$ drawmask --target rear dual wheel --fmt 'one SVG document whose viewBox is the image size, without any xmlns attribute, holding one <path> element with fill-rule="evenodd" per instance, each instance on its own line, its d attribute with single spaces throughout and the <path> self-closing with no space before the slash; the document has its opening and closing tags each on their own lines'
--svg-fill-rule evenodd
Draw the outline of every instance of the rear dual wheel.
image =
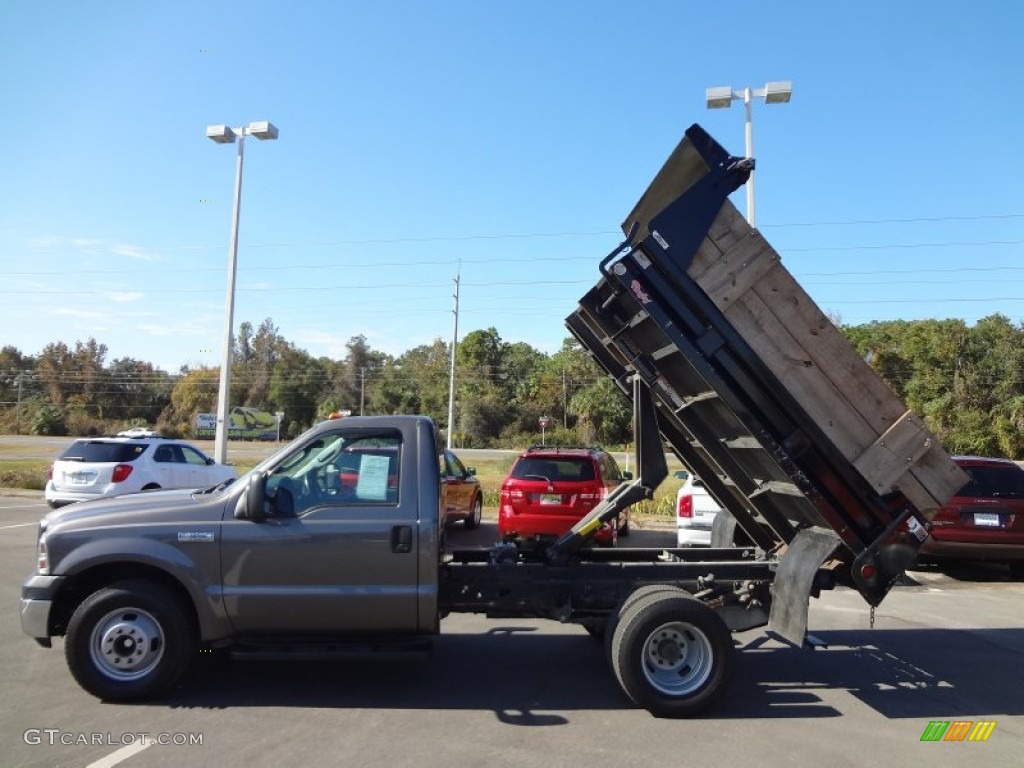
<svg viewBox="0 0 1024 768">
<path fill-rule="evenodd" d="M 653 584 L 648 593 L 623 606 L 618 622 L 611 634 L 610 657 L 612 668 L 621 687 L 634 702 L 658 717 L 680 718 L 695 715 L 712 705 L 724 692 L 730 679 L 735 653 L 729 629 L 713 610 L 680 589 Z"/>
</svg>

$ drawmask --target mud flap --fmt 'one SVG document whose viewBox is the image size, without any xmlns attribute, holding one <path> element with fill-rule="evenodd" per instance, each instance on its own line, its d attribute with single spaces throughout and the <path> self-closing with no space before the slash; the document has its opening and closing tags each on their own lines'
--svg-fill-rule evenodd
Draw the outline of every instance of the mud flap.
<svg viewBox="0 0 1024 768">
<path fill-rule="evenodd" d="M 771 587 L 773 597 L 770 614 L 768 631 L 797 646 L 803 646 L 807 630 L 809 600 L 815 576 L 820 566 L 843 542 L 833 531 L 820 527 L 811 527 L 800 530 L 788 545 L 780 563 Z"/>
<path fill-rule="evenodd" d="M 727 510 L 721 510 L 715 517 L 712 524 L 711 539 L 711 548 L 728 548 L 735 547 L 735 535 L 737 523 L 734 517 Z"/>
</svg>

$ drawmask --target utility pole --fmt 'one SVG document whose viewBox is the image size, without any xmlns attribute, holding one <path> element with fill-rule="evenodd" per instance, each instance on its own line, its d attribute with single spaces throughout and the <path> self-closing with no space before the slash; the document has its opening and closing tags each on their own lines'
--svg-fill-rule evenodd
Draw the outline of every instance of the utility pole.
<svg viewBox="0 0 1024 768">
<path fill-rule="evenodd" d="M 360 371 L 360 416 L 364 416 L 365 388 L 365 380 L 366 368 L 361 366 Z"/>
<path fill-rule="evenodd" d="M 562 378 L 563 400 L 563 427 L 567 430 L 567 399 L 566 376 L 565 366 L 563 364 L 562 369 Z"/>
<path fill-rule="evenodd" d="M 24 370 L 18 372 L 17 381 L 18 387 L 16 411 L 16 434 L 20 435 L 20 409 L 22 398 L 22 385 L 25 372 Z"/>
<path fill-rule="evenodd" d="M 461 269 L 460 268 L 454 281 L 454 324 L 451 351 L 448 415 L 448 424 L 446 445 L 450 451 L 453 447 L 455 389 L 456 353 L 458 338 L 459 294 Z"/>
</svg>

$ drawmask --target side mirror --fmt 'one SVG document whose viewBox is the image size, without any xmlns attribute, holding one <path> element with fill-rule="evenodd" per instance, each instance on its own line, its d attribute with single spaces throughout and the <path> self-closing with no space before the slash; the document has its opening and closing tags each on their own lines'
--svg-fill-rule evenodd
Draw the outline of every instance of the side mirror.
<svg viewBox="0 0 1024 768">
<path fill-rule="evenodd" d="M 673 473 L 673 477 L 676 479 L 685 481 L 689 477 L 689 473 L 685 470 L 678 470 Z"/>
<path fill-rule="evenodd" d="M 476 468 L 471 466 L 467 467 L 466 468 L 466 472 L 467 476 L 475 476 L 476 474 Z"/>
<path fill-rule="evenodd" d="M 206 465 L 208 466 L 213 465 L 216 463 L 214 459 L 207 456 L 206 461 Z"/>
<path fill-rule="evenodd" d="M 633 480 L 633 473 L 629 471 L 623 471 L 622 474 L 623 480 L 628 481 Z"/>
<path fill-rule="evenodd" d="M 246 519 L 256 522 L 261 522 L 266 519 L 265 502 L 265 476 L 261 473 L 254 473 L 249 479 L 248 486 L 245 492 L 241 497 L 235 511 L 235 519 Z"/>
</svg>

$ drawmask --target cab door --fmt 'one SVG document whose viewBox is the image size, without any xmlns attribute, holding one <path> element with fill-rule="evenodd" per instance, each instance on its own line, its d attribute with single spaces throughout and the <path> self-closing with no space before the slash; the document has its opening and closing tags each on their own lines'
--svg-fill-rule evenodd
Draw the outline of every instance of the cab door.
<svg viewBox="0 0 1024 768">
<path fill-rule="evenodd" d="M 271 515 L 263 522 L 225 518 L 222 537 L 222 574 L 225 605 L 235 629 L 241 633 L 317 633 L 414 632 L 418 626 L 417 503 L 414 472 L 402 473 L 403 436 L 396 430 L 339 430 L 315 437 L 284 458 L 268 475 L 266 486 Z M 338 483 L 342 465 L 352 484 Z"/>
</svg>

